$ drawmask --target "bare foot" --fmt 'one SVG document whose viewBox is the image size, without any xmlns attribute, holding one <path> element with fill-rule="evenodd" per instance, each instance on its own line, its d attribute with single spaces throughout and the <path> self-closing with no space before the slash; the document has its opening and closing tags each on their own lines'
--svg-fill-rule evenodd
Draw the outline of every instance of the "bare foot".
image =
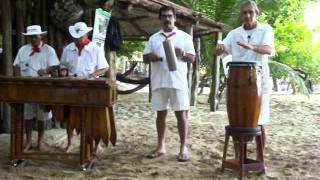
<svg viewBox="0 0 320 180">
<path fill-rule="evenodd" d="M 147 153 L 147 158 L 154 159 L 160 157 L 166 153 L 166 152 L 165 148 L 161 148 L 157 147 L 156 149 L 152 151 L 148 154 Z"/>
<path fill-rule="evenodd" d="M 43 146 L 41 142 L 38 142 L 38 144 L 35 149 L 38 151 L 42 151 L 43 150 Z"/>
<path fill-rule="evenodd" d="M 177 157 L 177 161 L 182 162 L 184 162 L 189 161 L 188 148 L 185 146 L 184 146 L 180 148 L 180 151 Z"/>
<path fill-rule="evenodd" d="M 96 145 L 95 146 L 93 150 L 93 153 L 97 156 L 102 154 L 104 150 L 104 149 L 101 145 L 101 143 L 99 143 Z"/>
<path fill-rule="evenodd" d="M 31 149 L 32 148 L 32 144 L 33 143 L 29 142 L 25 145 L 24 150 L 25 151 L 27 151 Z"/>
<path fill-rule="evenodd" d="M 71 144 L 67 144 L 67 145 L 64 150 L 65 153 L 69 153 L 71 150 Z"/>
</svg>

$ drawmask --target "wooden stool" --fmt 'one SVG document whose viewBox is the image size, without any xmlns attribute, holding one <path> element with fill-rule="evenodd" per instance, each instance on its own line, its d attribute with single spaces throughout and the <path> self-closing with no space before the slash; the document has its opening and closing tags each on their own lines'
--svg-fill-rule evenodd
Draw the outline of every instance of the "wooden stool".
<svg viewBox="0 0 320 180">
<path fill-rule="evenodd" d="M 224 168 L 228 168 L 239 171 L 240 173 L 240 178 L 242 178 L 245 172 L 250 171 L 259 171 L 263 173 L 265 173 L 265 167 L 264 163 L 262 137 L 261 132 L 261 128 L 260 126 L 256 128 L 240 127 L 226 126 L 225 128 L 226 132 L 225 137 L 225 142 L 223 155 L 222 166 L 222 173 L 224 170 Z M 239 157 L 235 157 L 234 159 L 230 159 L 226 160 L 227 150 L 230 136 L 232 136 L 234 140 L 238 141 L 239 145 Z M 257 157 L 259 157 L 260 158 L 255 160 L 247 158 L 247 143 L 252 140 L 253 136 L 254 137 L 256 138 L 257 146 Z"/>
</svg>

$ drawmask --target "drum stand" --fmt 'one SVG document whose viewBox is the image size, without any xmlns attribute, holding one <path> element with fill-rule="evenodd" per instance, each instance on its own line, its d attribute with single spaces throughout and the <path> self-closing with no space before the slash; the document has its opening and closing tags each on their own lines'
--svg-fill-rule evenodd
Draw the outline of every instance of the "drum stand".
<svg viewBox="0 0 320 180">
<path fill-rule="evenodd" d="M 264 163 L 262 137 L 261 133 L 261 129 L 260 127 L 254 128 L 242 127 L 238 127 L 226 126 L 225 128 L 226 132 L 225 137 L 225 141 L 223 154 L 222 165 L 222 173 L 224 170 L 224 168 L 227 168 L 239 171 L 241 180 L 244 175 L 245 172 L 252 171 L 256 171 L 260 172 L 265 173 L 265 167 Z M 233 159 L 226 159 L 228 145 L 230 136 L 232 136 L 234 141 L 236 141 L 238 144 L 239 155 L 237 156 Z M 256 160 L 247 158 L 247 143 L 252 140 L 253 136 L 254 137 L 256 138 L 257 146 L 257 156 L 258 158 Z"/>
</svg>

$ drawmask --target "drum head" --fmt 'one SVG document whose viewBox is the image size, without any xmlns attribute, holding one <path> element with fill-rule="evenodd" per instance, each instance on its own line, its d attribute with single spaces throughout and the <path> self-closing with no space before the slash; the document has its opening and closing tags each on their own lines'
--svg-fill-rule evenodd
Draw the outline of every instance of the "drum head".
<svg viewBox="0 0 320 180">
<path fill-rule="evenodd" d="M 260 67 L 260 66 L 257 62 L 253 61 L 231 61 L 233 62 L 228 62 L 227 65 L 227 67 Z"/>
</svg>

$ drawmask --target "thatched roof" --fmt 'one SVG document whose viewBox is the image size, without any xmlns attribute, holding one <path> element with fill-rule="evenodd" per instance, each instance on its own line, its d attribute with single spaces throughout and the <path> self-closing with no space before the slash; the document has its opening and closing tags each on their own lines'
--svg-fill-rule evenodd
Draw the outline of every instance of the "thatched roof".
<svg viewBox="0 0 320 180">
<path fill-rule="evenodd" d="M 161 28 L 160 23 L 158 19 L 158 12 L 161 6 L 165 5 L 174 7 L 177 12 L 177 21 L 176 25 L 180 28 L 182 28 L 187 24 L 192 24 L 194 37 L 197 37 L 215 32 L 226 30 L 228 26 L 222 23 L 214 21 L 208 18 L 203 16 L 199 13 L 185 7 L 178 5 L 166 0 L 116 0 L 113 5 L 112 10 L 112 14 L 119 20 L 122 32 L 125 39 L 147 39 L 151 35 L 156 32 Z"/>
</svg>

